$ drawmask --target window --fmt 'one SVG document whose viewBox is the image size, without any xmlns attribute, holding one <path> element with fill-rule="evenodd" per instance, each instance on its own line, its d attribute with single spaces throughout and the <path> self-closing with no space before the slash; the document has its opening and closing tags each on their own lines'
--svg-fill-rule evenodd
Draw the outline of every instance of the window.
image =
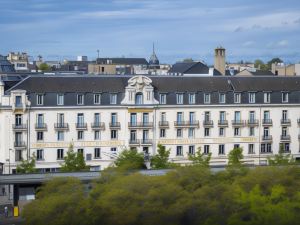
<svg viewBox="0 0 300 225">
<path fill-rule="evenodd" d="M 240 148 L 240 145 L 238 144 L 234 144 L 234 149 Z"/>
<path fill-rule="evenodd" d="M 151 97 L 151 92 L 149 91 L 146 92 L 147 98 L 147 100 L 150 101 Z"/>
<path fill-rule="evenodd" d="M 77 97 L 77 105 L 83 105 L 84 103 L 84 95 L 82 94 L 78 94 Z"/>
<path fill-rule="evenodd" d="M 94 151 L 94 158 L 97 159 L 101 158 L 101 149 L 99 148 L 95 148 Z"/>
<path fill-rule="evenodd" d="M 287 153 L 289 153 L 291 151 L 290 148 L 290 143 L 284 143 L 280 144 L 283 146 L 283 151 Z M 281 145 L 280 148 L 282 148 Z"/>
<path fill-rule="evenodd" d="M 36 160 L 39 161 L 44 159 L 44 153 L 43 149 L 38 149 L 37 152 L 36 156 Z"/>
<path fill-rule="evenodd" d="M 209 154 L 210 150 L 210 146 L 208 145 L 204 145 L 204 154 Z"/>
<path fill-rule="evenodd" d="M 117 122 L 117 113 L 111 113 L 111 122 L 114 126 Z"/>
<path fill-rule="evenodd" d="M 64 105 L 64 95 L 62 94 L 58 94 L 57 97 L 57 105 Z"/>
<path fill-rule="evenodd" d="M 179 104 L 183 104 L 183 94 L 176 94 L 176 103 Z"/>
<path fill-rule="evenodd" d="M 210 94 L 206 93 L 204 95 L 204 104 L 210 104 Z"/>
<path fill-rule="evenodd" d="M 141 93 L 136 93 L 135 98 L 135 104 L 140 105 L 144 104 L 143 103 L 143 94 Z"/>
<path fill-rule="evenodd" d="M 117 139 L 117 130 L 111 130 L 111 139 Z"/>
<path fill-rule="evenodd" d="M 64 156 L 64 149 L 57 149 L 57 160 L 63 160 Z"/>
<path fill-rule="evenodd" d="M 219 136 L 225 136 L 225 128 L 219 128 Z"/>
<path fill-rule="evenodd" d="M 268 143 L 263 143 L 265 144 L 261 144 L 261 153 L 272 153 L 272 144 Z"/>
<path fill-rule="evenodd" d="M 182 137 L 182 129 L 177 129 L 177 137 Z"/>
<path fill-rule="evenodd" d="M 234 136 L 240 136 L 241 135 L 240 132 L 240 128 L 234 128 Z"/>
<path fill-rule="evenodd" d="M 161 138 L 165 138 L 166 136 L 166 129 L 160 129 L 160 136 Z"/>
<path fill-rule="evenodd" d="M 194 123 L 196 120 L 195 112 L 189 112 L 189 122 Z"/>
<path fill-rule="evenodd" d="M 239 93 L 234 93 L 234 103 L 241 103 L 241 94 Z"/>
<path fill-rule="evenodd" d="M 15 96 L 15 106 L 18 107 L 22 107 L 22 97 L 20 96 Z"/>
<path fill-rule="evenodd" d="M 45 97 L 41 94 L 37 94 L 37 105 L 43 105 L 43 97 Z"/>
<path fill-rule="evenodd" d="M 250 127 L 249 130 L 249 136 L 255 136 L 255 128 L 254 127 Z"/>
<path fill-rule="evenodd" d="M 189 153 L 188 151 L 189 155 L 194 155 L 195 153 L 195 147 L 196 146 L 193 145 L 189 146 Z"/>
<path fill-rule="evenodd" d="M 267 92 L 265 92 L 264 95 L 264 103 L 270 103 L 271 93 Z"/>
<path fill-rule="evenodd" d="M 289 99 L 287 98 L 289 97 L 287 92 L 283 92 L 282 95 L 282 103 L 288 103 Z"/>
<path fill-rule="evenodd" d="M 77 116 L 77 123 L 79 127 L 83 127 L 84 125 L 84 114 L 82 113 L 78 113 Z"/>
<path fill-rule="evenodd" d="M 84 131 L 78 131 L 77 134 L 77 139 L 79 140 L 83 140 L 84 138 Z"/>
<path fill-rule="evenodd" d="M 112 155 L 115 155 L 116 157 L 117 153 L 117 148 L 116 147 L 112 147 L 110 150 Z"/>
<path fill-rule="evenodd" d="M 255 103 L 255 93 L 249 93 L 249 103 Z"/>
<path fill-rule="evenodd" d="M 183 156 L 183 147 L 181 146 L 177 146 L 176 149 L 176 155 L 179 156 Z"/>
<path fill-rule="evenodd" d="M 249 121 L 252 123 L 256 122 L 255 121 L 255 111 L 250 111 L 249 114 Z"/>
<path fill-rule="evenodd" d="M 241 112 L 239 111 L 235 111 L 234 114 L 234 121 L 239 123 L 240 121 L 241 123 Z"/>
<path fill-rule="evenodd" d="M 220 93 L 219 96 L 219 103 L 225 104 L 224 103 L 226 102 L 225 98 L 226 100 L 225 96 L 227 96 L 223 93 Z"/>
<path fill-rule="evenodd" d="M 94 131 L 94 140 L 100 140 L 100 132 L 101 131 L 98 130 Z"/>
<path fill-rule="evenodd" d="M 38 129 L 39 128 L 43 128 L 44 120 L 44 115 L 42 114 L 37 114 L 37 118 L 36 116 L 37 122 L 36 120 L 37 124 Z"/>
<path fill-rule="evenodd" d="M 195 102 L 195 93 L 190 93 L 189 96 L 189 104 L 195 104 L 196 100 Z"/>
<path fill-rule="evenodd" d="M 22 156 L 22 150 L 15 150 L 15 161 L 22 161 L 23 157 Z"/>
<path fill-rule="evenodd" d="M 81 154 L 84 155 L 84 149 L 78 149 L 77 152 L 77 154 Z"/>
<path fill-rule="evenodd" d="M 16 114 L 15 117 L 15 122 L 16 126 L 18 126 L 22 125 L 22 115 L 20 114 Z"/>
<path fill-rule="evenodd" d="M 204 136 L 206 137 L 210 136 L 210 128 L 204 128 Z"/>
<path fill-rule="evenodd" d="M 159 97 L 159 103 L 162 104 L 166 104 L 166 94 L 160 94 Z"/>
<path fill-rule="evenodd" d="M 195 136 L 195 129 L 193 128 L 189 128 L 188 133 L 188 137 L 190 138 L 194 138 Z"/>
<path fill-rule="evenodd" d="M 110 94 L 110 104 L 117 104 L 117 94 Z"/>
<path fill-rule="evenodd" d="M 177 123 L 183 122 L 183 112 L 177 112 Z"/>
<path fill-rule="evenodd" d="M 282 131 L 281 135 L 285 137 L 288 135 L 288 128 L 286 127 L 282 127 Z"/>
<path fill-rule="evenodd" d="M 287 121 L 288 119 L 288 111 L 287 110 L 283 110 L 282 113 L 282 119 L 283 121 Z"/>
<path fill-rule="evenodd" d="M 219 114 L 219 118 L 220 122 L 223 122 L 223 124 L 226 119 L 226 115 L 225 111 L 220 111 Z"/>
<path fill-rule="evenodd" d="M 43 132 L 37 132 L 37 141 L 42 141 L 43 139 Z"/>
<path fill-rule="evenodd" d="M 64 139 L 64 131 L 57 131 L 57 140 L 59 141 L 63 141 Z"/>
<path fill-rule="evenodd" d="M 94 94 L 94 104 L 101 104 L 101 94 Z"/>
<path fill-rule="evenodd" d="M 248 147 L 248 154 L 255 154 L 254 148 L 254 144 L 249 144 Z"/>
<path fill-rule="evenodd" d="M 221 145 L 219 145 L 219 155 L 225 155 L 225 145 L 223 144 Z"/>
</svg>

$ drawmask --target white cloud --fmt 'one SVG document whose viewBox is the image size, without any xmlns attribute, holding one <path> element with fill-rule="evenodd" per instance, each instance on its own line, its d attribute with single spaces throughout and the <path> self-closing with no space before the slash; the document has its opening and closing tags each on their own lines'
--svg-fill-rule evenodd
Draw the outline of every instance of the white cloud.
<svg viewBox="0 0 300 225">
<path fill-rule="evenodd" d="M 275 42 L 271 42 L 267 44 L 268 49 L 269 48 L 273 48 L 271 49 L 276 48 L 283 48 L 288 46 L 289 44 L 290 43 L 286 40 L 282 40 Z"/>
</svg>

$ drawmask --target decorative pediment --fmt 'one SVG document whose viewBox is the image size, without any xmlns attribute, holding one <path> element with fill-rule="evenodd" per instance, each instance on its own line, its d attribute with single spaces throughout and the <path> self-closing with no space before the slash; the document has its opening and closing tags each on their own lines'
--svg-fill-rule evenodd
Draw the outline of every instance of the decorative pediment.
<svg viewBox="0 0 300 225">
<path fill-rule="evenodd" d="M 132 78 L 128 80 L 128 85 L 132 87 L 135 87 L 138 91 L 142 91 L 145 86 L 151 86 L 152 80 L 149 78 L 145 76 L 136 76 L 132 77 Z"/>
</svg>

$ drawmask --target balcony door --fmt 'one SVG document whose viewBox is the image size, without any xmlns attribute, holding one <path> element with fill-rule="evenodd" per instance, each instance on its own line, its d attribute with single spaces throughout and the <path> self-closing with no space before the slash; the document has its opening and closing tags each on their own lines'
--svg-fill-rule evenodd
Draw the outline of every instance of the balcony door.
<svg viewBox="0 0 300 225">
<path fill-rule="evenodd" d="M 143 140 L 148 140 L 149 138 L 149 131 L 147 130 L 143 130 Z"/>
<path fill-rule="evenodd" d="M 143 113 L 143 124 L 148 124 L 149 122 L 149 113 Z"/>
<path fill-rule="evenodd" d="M 183 122 L 183 113 L 181 112 L 177 112 L 177 122 L 179 123 Z"/>
<path fill-rule="evenodd" d="M 130 116 L 130 121 L 131 125 L 136 125 L 137 123 L 137 114 L 135 113 L 131 113 Z"/>
<path fill-rule="evenodd" d="M 241 115 L 240 111 L 235 111 L 234 120 L 237 121 L 241 121 Z"/>
<path fill-rule="evenodd" d="M 22 123 L 22 115 L 20 114 L 16 114 L 15 117 L 15 122 L 16 126 L 20 126 Z"/>
<path fill-rule="evenodd" d="M 81 125 L 85 124 L 84 123 L 84 114 L 83 113 L 79 113 L 78 115 L 77 113 L 77 123 Z"/>
<path fill-rule="evenodd" d="M 136 130 L 131 130 L 130 135 L 130 140 L 132 141 L 136 141 L 137 139 Z"/>
<path fill-rule="evenodd" d="M 196 120 L 195 117 L 195 113 L 194 112 L 190 112 L 189 115 L 189 121 L 192 122 Z"/>
<path fill-rule="evenodd" d="M 64 124 L 64 114 L 60 113 L 59 112 L 57 120 L 58 124 L 61 124 L 59 125 Z"/>
</svg>

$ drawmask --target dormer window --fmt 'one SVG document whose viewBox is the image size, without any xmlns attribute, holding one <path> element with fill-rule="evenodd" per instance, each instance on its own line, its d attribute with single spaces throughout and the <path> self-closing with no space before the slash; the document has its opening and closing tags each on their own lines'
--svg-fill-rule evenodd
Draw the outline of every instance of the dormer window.
<svg viewBox="0 0 300 225">
<path fill-rule="evenodd" d="M 195 102 L 195 93 L 190 93 L 189 96 L 189 104 L 195 104 L 196 100 Z"/>
<path fill-rule="evenodd" d="M 101 104 L 101 94 L 94 94 L 94 104 L 98 104 L 97 105 Z"/>
<path fill-rule="evenodd" d="M 41 94 L 37 94 L 37 98 L 36 102 L 37 100 L 37 105 L 43 105 L 43 97 L 45 97 Z"/>
<path fill-rule="evenodd" d="M 84 103 L 84 95 L 82 94 L 78 94 L 77 97 L 77 104 L 79 105 L 83 105 Z"/>
<path fill-rule="evenodd" d="M 249 103 L 255 103 L 255 93 L 249 93 Z"/>
<path fill-rule="evenodd" d="M 64 105 L 64 95 L 62 94 L 58 94 L 57 97 L 57 105 Z"/>
<path fill-rule="evenodd" d="M 204 96 L 204 104 L 210 104 L 210 94 L 209 93 L 205 93 Z"/>
<path fill-rule="evenodd" d="M 22 107 L 22 97 L 20 96 L 15 96 L 15 106 L 18 107 Z"/>
<path fill-rule="evenodd" d="M 159 97 L 159 103 L 162 104 L 166 104 L 166 94 L 160 94 Z"/>
<path fill-rule="evenodd" d="M 234 93 L 234 103 L 241 103 L 241 93 Z"/>
<path fill-rule="evenodd" d="M 219 103 L 224 104 L 226 100 L 225 101 L 226 97 L 225 99 L 226 95 L 224 93 L 220 93 L 219 96 Z"/>
<path fill-rule="evenodd" d="M 179 104 L 183 104 L 183 94 L 182 93 L 178 93 L 177 95 L 176 93 L 176 103 Z"/>
<path fill-rule="evenodd" d="M 288 103 L 289 99 L 288 97 L 289 97 L 287 92 L 283 92 L 282 95 L 282 103 Z"/>
<path fill-rule="evenodd" d="M 135 104 L 138 105 L 142 105 L 143 103 L 143 94 L 139 92 L 139 93 L 136 94 L 135 99 Z"/>
<path fill-rule="evenodd" d="M 115 93 L 111 94 L 110 95 L 110 104 L 117 104 L 117 94 Z"/>
</svg>

